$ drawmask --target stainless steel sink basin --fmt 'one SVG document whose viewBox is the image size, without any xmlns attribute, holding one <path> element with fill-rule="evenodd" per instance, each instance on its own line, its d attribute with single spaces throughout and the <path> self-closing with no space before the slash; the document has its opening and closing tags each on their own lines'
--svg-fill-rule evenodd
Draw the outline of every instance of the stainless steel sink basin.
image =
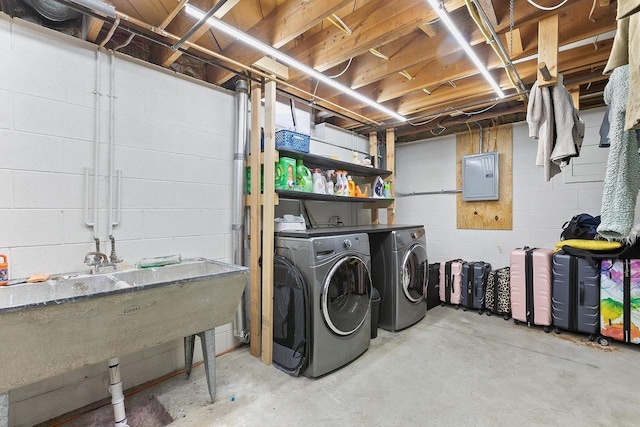
<svg viewBox="0 0 640 427">
<path fill-rule="evenodd" d="M 17 387 L 90 364 L 142 350 L 162 343 L 202 332 L 231 322 L 245 286 L 248 274 L 248 268 L 200 258 L 185 260 L 180 264 L 144 269 L 134 269 L 91 275 L 56 275 L 46 282 L 0 287 L 0 357 L 5 366 L 0 371 L 0 392 L 6 392 Z"/>
</svg>

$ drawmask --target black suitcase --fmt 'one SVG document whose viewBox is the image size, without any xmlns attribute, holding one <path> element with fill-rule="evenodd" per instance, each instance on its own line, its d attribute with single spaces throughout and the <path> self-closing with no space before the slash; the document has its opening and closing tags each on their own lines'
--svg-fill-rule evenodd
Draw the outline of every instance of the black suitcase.
<svg viewBox="0 0 640 427">
<path fill-rule="evenodd" d="M 487 276 L 487 283 L 485 291 L 484 305 L 487 310 L 487 315 L 495 314 L 503 316 L 506 321 L 511 317 L 510 281 L 510 267 L 506 267 L 494 270 Z"/>
<path fill-rule="evenodd" d="M 567 254 L 562 252 L 554 253 L 553 261 L 552 312 L 552 323 L 556 328 L 556 333 L 559 333 L 559 329 L 588 334 L 591 341 L 599 334 L 600 328 L 600 268 L 594 268 L 586 259 Z"/>
<path fill-rule="evenodd" d="M 484 297 L 486 284 L 486 280 L 491 271 L 491 264 L 480 261 L 478 262 L 464 262 L 462 268 L 462 286 L 461 303 L 463 310 L 470 309 L 476 309 L 480 315 L 484 307 Z"/>
<path fill-rule="evenodd" d="M 439 288 L 440 284 L 439 282 L 440 276 L 439 272 L 440 264 L 438 263 L 428 264 L 427 275 L 428 273 L 427 280 L 424 282 L 427 284 L 424 291 L 425 298 L 427 305 L 427 310 L 429 310 L 439 305 L 440 305 Z"/>
</svg>

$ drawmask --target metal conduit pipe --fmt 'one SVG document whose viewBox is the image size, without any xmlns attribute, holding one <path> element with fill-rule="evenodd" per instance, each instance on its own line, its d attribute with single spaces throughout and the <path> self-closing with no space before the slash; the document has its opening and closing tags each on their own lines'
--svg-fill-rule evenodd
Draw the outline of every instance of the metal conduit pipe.
<svg viewBox="0 0 640 427">
<path fill-rule="evenodd" d="M 483 22 L 489 22 L 489 19 L 481 6 L 477 0 L 465 0 L 466 5 L 470 15 L 484 36 L 486 40 L 494 50 L 502 62 L 508 77 L 514 87 L 525 96 L 525 100 L 528 96 L 528 92 L 526 87 L 520 77 L 518 72 L 506 51 L 492 25 L 485 26 Z M 518 85 L 513 79 L 513 74 L 518 81 Z M 471 4 L 475 6 L 476 12 L 472 9 Z M 507 67 L 511 68 L 511 73 L 505 68 Z"/>
<path fill-rule="evenodd" d="M 243 251 L 244 243 L 244 175 L 244 164 L 246 155 L 248 103 L 248 82 L 243 79 L 238 79 L 235 86 L 236 92 L 236 135 L 233 172 L 232 225 L 232 240 L 233 264 L 244 265 Z M 245 301 L 247 293 L 246 288 L 236 311 L 233 328 L 234 335 L 242 342 L 246 343 L 249 339 L 245 311 Z M 251 173 L 260 173 L 255 170 Z"/>
</svg>

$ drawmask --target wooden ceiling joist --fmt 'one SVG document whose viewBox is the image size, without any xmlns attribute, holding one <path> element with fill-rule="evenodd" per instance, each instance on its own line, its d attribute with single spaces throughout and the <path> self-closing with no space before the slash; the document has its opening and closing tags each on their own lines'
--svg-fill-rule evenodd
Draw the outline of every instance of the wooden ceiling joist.
<svg viewBox="0 0 640 427">
<path fill-rule="evenodd" d="M 251 36 L 278 49 L 310 28 L 320 23 L 325 18 L 354 0 L 325 0 L 306 3 L 298 0 L 287 0 L 271 12 L 261 21 L 247 32 Z M 239 41 L 232 43 L 223 50 L 222 54 L 242 63 L 250 64 L 261 58 L 264 54 Z M 221 69 L 213 78 L 214 83 L 223 83 L 233 75 Z"/>
</svg>

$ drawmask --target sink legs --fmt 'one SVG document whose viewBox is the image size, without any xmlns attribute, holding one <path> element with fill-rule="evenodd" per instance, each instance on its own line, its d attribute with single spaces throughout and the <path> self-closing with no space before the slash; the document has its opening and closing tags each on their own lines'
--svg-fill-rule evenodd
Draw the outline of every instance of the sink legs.
<svg viewBox="0 0 640 427">
<path fill-rule="evenodd" d="M 201 343 L 207 382 L 212 403 L 215 399 L 216 391 L 215 351 L 215 329 L 211 329 L 197 334 L 200 338 Z M 189 377 L 192 369 L 193 361 L 193 354 L 195 343 L 195 334 L 184 338 L 185 364 L 185 370 L 188 378 Z"/>
<path fill-rule="evenodd" d="M 0 427 L 9 427 L 9 392 L 5 392 L 0 394 Z"/>
</svg>

